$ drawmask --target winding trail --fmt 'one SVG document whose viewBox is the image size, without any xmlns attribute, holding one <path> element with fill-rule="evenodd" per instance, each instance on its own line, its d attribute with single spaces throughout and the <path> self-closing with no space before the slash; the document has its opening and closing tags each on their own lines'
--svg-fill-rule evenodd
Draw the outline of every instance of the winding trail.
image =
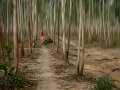
<svg viewBox="0 0 120 90">
<path fill-rule="evenodd" d="M 34 59 L 36 60 L 32 63 L 28 65 L 30 71 L 32 69 L 34 72 L 32 76 L 31 75 L 31 79 L 36 80 L 38 84 L 37 85 L 36 90 L 60 90 L 58 87 L 60 86 L 58 85 L 56 80 L 56 76 L 53 69 L 52 68 L 53 63 L 55 58 L 50 55 L 50 52 L 48 48 L 47 50 L 47 48 L 43 46 L 43 47 L 39 49 L 40 48 L 36 49 L 40 51 L 37 51 L 42 55 L 39 55 L 37 59 Z"/>
</svg>

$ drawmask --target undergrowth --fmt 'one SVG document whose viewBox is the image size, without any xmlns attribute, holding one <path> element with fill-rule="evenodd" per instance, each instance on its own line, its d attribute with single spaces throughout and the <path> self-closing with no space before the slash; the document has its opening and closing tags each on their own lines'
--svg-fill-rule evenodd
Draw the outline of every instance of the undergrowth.
<svg viewBox="0 0 120 90">
<path fill-rule="evenodd" d="M 98 77 L 98 81 L 97 79 L 94 86 L 94 90 L 112 90 L 113 89 L 114 81 L 111 77 L 107 76 L 103 76 L 99 78 Z"/>
<path fill-rule="evenodd" d="M 12 49 L 12 45 L 8 45 L 4 47 L 4 63 L 1 63 L 0 66 L 0 70 L 4 72 L 3 73 L 2 77 L 0 77 L 0 90 L 13 90 L 15 88 L 24 88 L 27 83 L 27 81 L 24 74 L 19 72 L 15 73 L 14 72 L 13 62 L 12 64 L 13 60 L 13 56 Z"/>
<path fill-rule="evenodd" d="M 46 36 L 43 42 L 43 45 L 46 45 L 54 42 L 53 41 L 48 35 L 47 38 Z"/>
</svg>

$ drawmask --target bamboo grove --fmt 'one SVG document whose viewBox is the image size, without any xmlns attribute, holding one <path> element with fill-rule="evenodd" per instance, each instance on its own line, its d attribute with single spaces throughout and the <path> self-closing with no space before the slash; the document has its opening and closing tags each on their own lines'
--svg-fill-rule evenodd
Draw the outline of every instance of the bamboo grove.
<svg viewBox="0 0 120 90">
<path fill-rule="evenodd" d="M 83 75 L 84 65 L 84 48 L 88 46 L 88 45 L 93 46 L 98 46 L 106 48 L 116 47 L 120 47 L 120 24 L 120 8 L 119 3 L 120 5 L 120 0 L 0 0 L 0 53 L 0 57 L 1 59 L 3 55 L 4 57 L 3 49 L 4 45 L 9 44 L 7 43 L 12 43 L 14 48 L 14 61 L 13 61 L 15 69 L 15 73 L 18 69 L 20 57 L 24 56 L 24 50 L 26 43 L 29 49 L 29 53 L 32 53 L 32 48 L 36 47 L 36 42 L 39 35 L 39 31 L 43 31 L 53 39 L 55 45 L 57 45 L 57 49 L 58 51 L 61 46 L 63 50 L 63 53 L 66 65 L 69 65 L 69 56 L 70 42 L 71 40 L 75 40 L 78 47 L 78 52 L 77 69 L 77 73 Z M 62 40 L 62 42 L 59 41 Z"/>
</svg>

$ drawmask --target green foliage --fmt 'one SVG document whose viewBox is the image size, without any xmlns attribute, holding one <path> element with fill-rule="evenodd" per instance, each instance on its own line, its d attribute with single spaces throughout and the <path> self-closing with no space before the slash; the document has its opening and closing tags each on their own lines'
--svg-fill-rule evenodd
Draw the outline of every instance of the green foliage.
<svg viewBox="0 0 120 90">
<path fill-rule="evenodd" d="M 25 84 L 26 86 L 27 81 L 25 75 L 21 73 L 17 74 L 16 74 L 12 76 L 13 80 L 12 78 L 12 82 L 14 86 L 15 87 L 20 88 L 24 88 Z"/>
<path fill-rule="evenodd" d="M 5 63 L 4 64 L 6 69 L 5 73 L 7 74 L 12 72 L 13 70 L 12 59 L 13 61 L 12 50 L 12 45 L 8 44 L 10 45 L 6 45 L 4 48 L 4 59 Z"/>
<path fill-rule="evenodd" d="M 8 75 L 4 74 L 2 78 L 0 80 L 1 84 L 0 82 L 0 88 L 4 88 L 9 86 L 10 82 L 9 84 L 10 81 Z"/>
<path fill-rule="evenodd" d="M 113 84 L 114 84 L 114 80 L 108 76 L 104 76 L 100 77 L 95 83 L 95 87 L 94 85 L 95 90 L 112 90 Z"/>
<path fill-rule="evenodd" d="M 2 70 L 6 71 L 6 68 L 4 64 L 0 64 L 0 70 Z"/>
<path fill-rule="evenodd" d="M 15 88 L 13 87 L 19 88 L 23 88 L 26 84 L 26 80 L 24 76 L 26 76 L 21 74 L 22 73 L 17 73 L 17 74 L 13 72 L 14 70 L 12 62 L 13 58 L 12 53 L 12 46 L 10 45 L 8 45 L 4 47 L 4 64 L 0 64 L 0 70 L 3 70 L 4 71 L 4 75 L 0 78 L 0 88 L 2 88 L 2 90 L 6 89 L 6 88 L 10 89 L 8 88 Z"/>
<path fill-rule="evenodd" d="M 10 45 L 6 45 L 4 48 L 4 64 L 0 64 L 0 70 L 2 70 L 6 73 L 4 74 L 7 75 L 13 70 L 12 61 L 12 46 Z"/>
<path fill-rule="evenodd" d="M 53 40 L 48 36 L 44 39 L 43 44 L 43 45 L 47 45 L 48 44 L 53 43 Z"/>
<path fill-rule="evenodd" d="M 24 88 L 27 83 L 27 80 L 25 79 L 25 75 L 22 74 L 22 73 L 19 73 L 15 74 L 7 74 L 9 75 L 4 74 L 3 76 L 0 80 L 1 84 L 0 82 L 0 88 L 2 88 L 2 90 L 6 88 L 15 88 L 13 87 L 20 88 Z"/>
</svg>

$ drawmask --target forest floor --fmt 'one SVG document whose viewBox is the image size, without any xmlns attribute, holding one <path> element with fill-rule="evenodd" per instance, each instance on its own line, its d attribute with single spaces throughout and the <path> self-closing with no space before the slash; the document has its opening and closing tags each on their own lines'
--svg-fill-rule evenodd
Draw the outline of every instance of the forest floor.
<svg viewBox="0 0 120 90">
<path fill-rule="evenodd" d="M 27 77 L 27 79 L 33 82 L 34 84 L 34 86 L 33 84 L 31 88 L 30 86 L 30 90 L 59 90 L 57 82 L 56 76 L 53 69 L 53 63 L 55 58 L 54 57 L 50 55 L 50 52 L 48 48 L 47 50 L 47 48 L 43 46 L 42 48 L 36 48 L 34 49 L 32 54 L 25 59 L 24 57 L 22 60 L 21 65 L 22 67 L 26 67 Z M 25 71 L 25 68 L 24 69 Z"/>
<path fill-rule="evenodd" d="M 76 75 L 76 71 L 77 53 L 77 48 L 76 46 L 71 44 L 70 49 L 70 54 L 69 58 L 70 62 L 70 65 L 68 66 L 65 65 L 63 56 L 62 52 L 62 48 L 59 49 L 59 51 L 56 51 L 56 46 L 52 45 L 54 44 L 49 44 L 51 45 L 43 46 L 40 48 L 35 48 L 33 49 L 33 53 L 29 55 L 28 53 L 28 49 L 25 49 L 25 57 L 21 59 L 20 66 L 22 67 L 23 71 L 27 73 L 27 79 L 30 80 L 31 84 L 31 86 L 26 90 L 87 90 L 85 89 L 90 90 L 91 87 L 93 87 L 95 79 L 96 79 L 101 76 L 106 74 L 113 78 L 115 80 L 116 80 L 115 84 L 115 88 L 119 88 L 114 90 L 120 90 L 120 52 L 120 48 L 108 49 L 103 49 L 98 47 L 94 48 L 85 49 L 85 72 L 83 77 L 81 77 L 81 78 Z"/>
</svg>

